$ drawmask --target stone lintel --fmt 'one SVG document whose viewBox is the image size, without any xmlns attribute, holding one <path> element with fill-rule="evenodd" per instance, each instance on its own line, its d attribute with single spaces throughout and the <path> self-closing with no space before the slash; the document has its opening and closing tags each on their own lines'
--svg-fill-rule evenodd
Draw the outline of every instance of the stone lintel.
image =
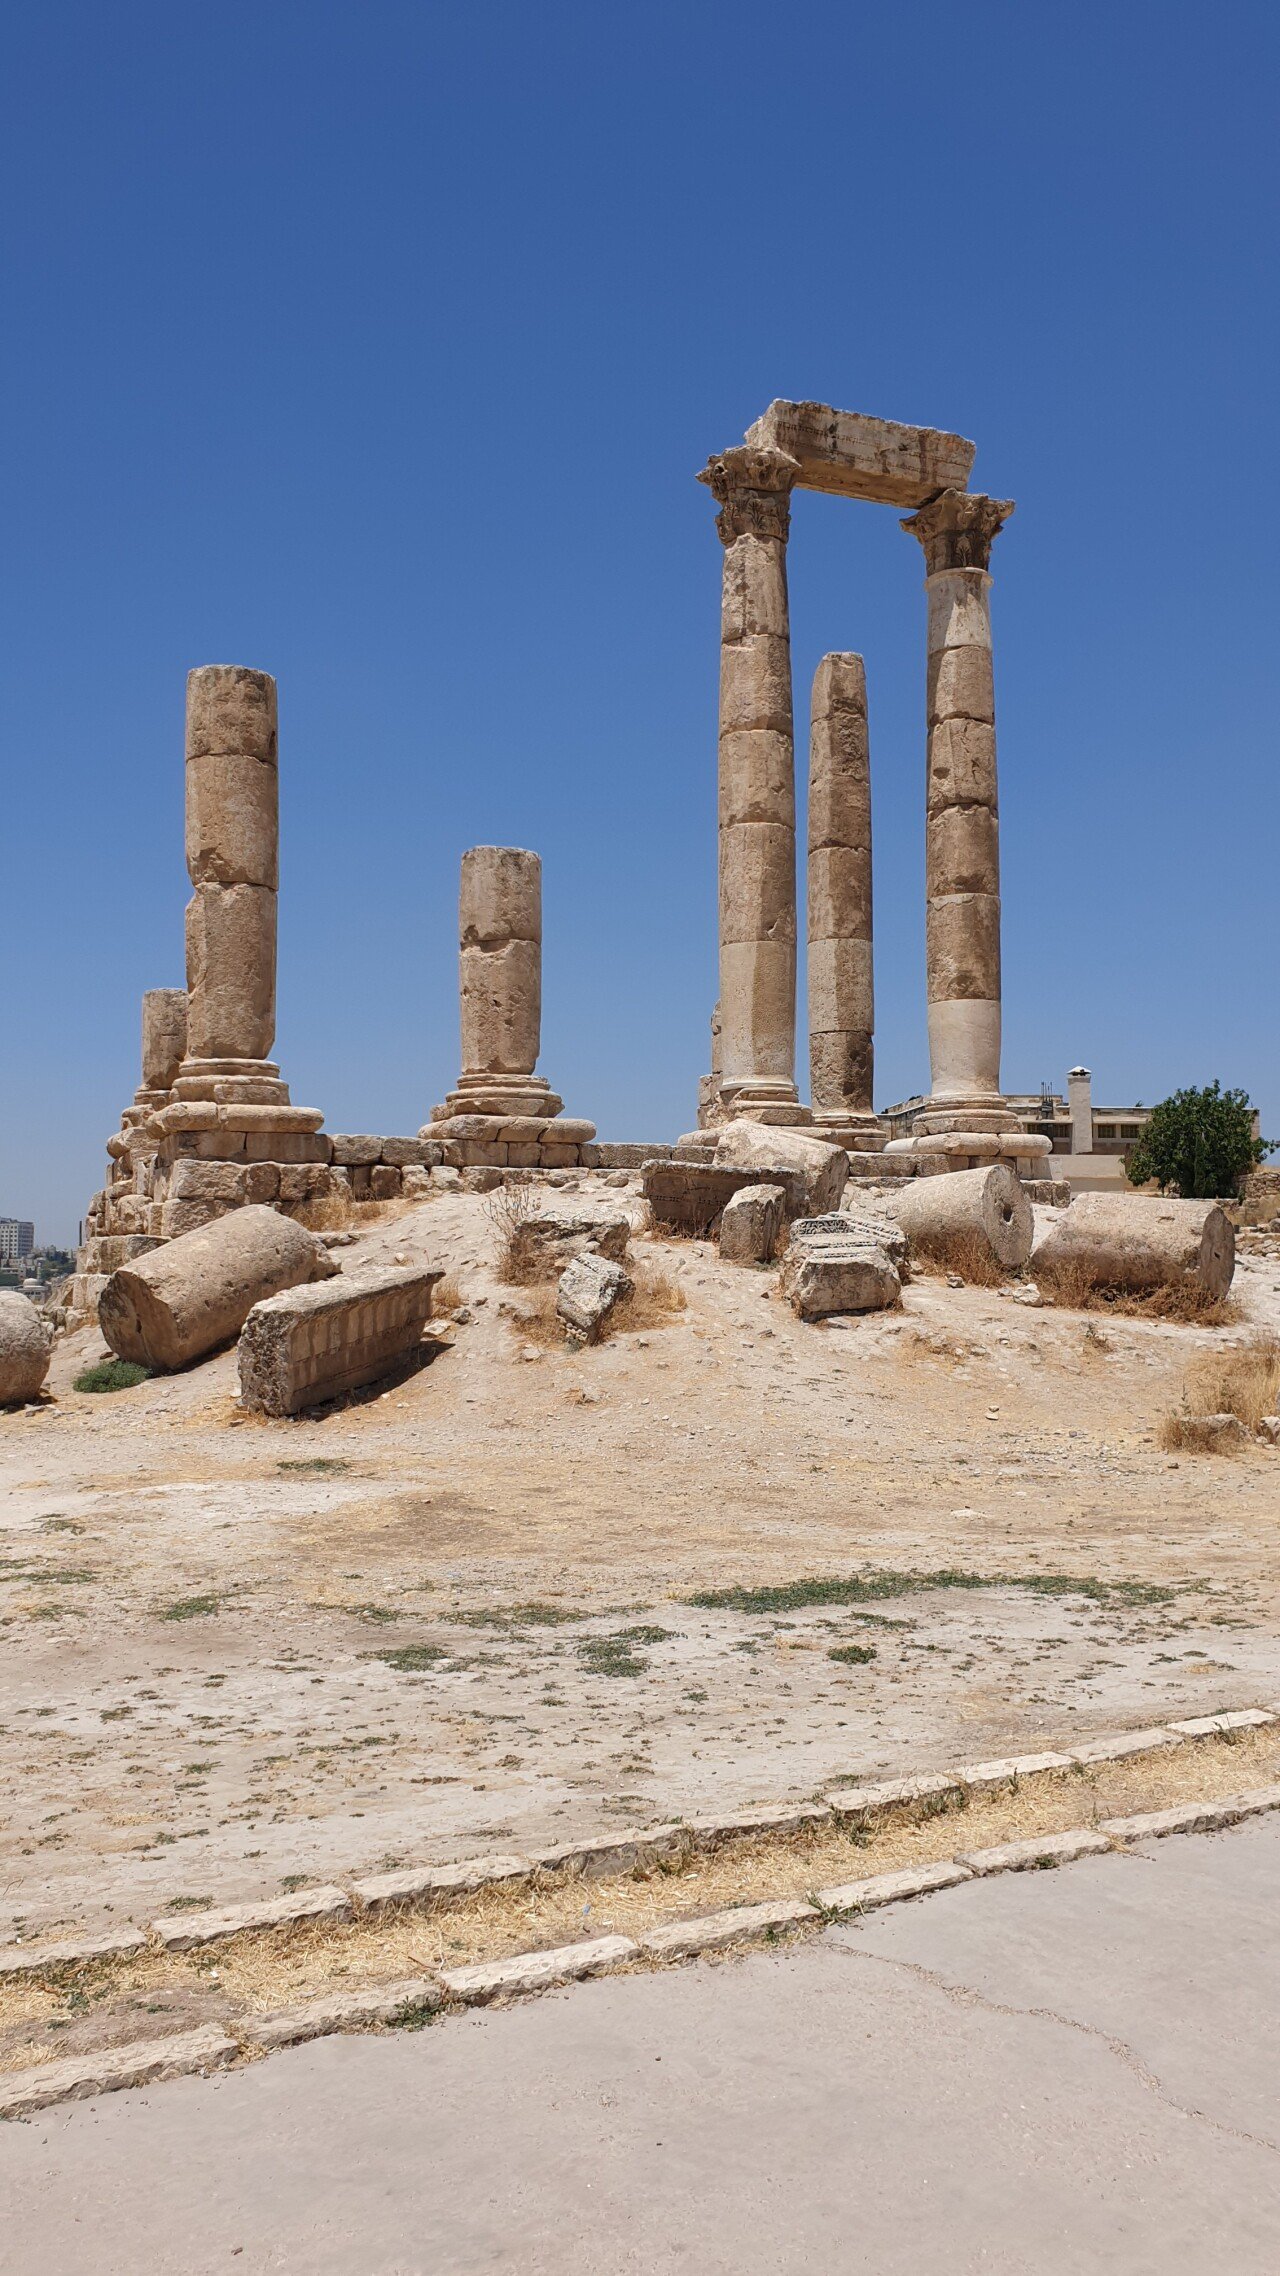
<svg viewBox="0 0 1280 2276">
<path fill-rule="evenodd" d="M 779 450 L 797 461 L 797 486 L 889 504 L 918 507 L 945 489 L 965 490 L 976 453 L 976 445 L 952 433 L 887 421 L 817 403 L 776 400 L 745 434 L 748 445 Z"/>
</svg>

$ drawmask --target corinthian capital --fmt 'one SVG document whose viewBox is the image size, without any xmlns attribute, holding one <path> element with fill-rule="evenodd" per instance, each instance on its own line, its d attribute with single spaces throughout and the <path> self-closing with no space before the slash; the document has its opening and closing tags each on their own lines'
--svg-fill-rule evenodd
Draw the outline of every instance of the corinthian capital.
<svg viewBox="0 0 1280 2276">
<path fill-rule="evenodd" d="M 797 461 L 785 452 L 766 446 L 740 445 L 713 456 L 697 478 L 708 486 L 721 509 L 717 517 L 717 530 L 722 542 L 727 545 L 742 534 L 786 541 L 789 531 L 790 493 L 800 471 Z"/>
<path fill-rule="evenodd" d="M 925 554 L 928 575 L 948 569 L 988 569 L 992 542 L 1014 509 L 1014 502 L 948 489 L 900 523 L 902 528 L 919 539 Z"/>
</svg>

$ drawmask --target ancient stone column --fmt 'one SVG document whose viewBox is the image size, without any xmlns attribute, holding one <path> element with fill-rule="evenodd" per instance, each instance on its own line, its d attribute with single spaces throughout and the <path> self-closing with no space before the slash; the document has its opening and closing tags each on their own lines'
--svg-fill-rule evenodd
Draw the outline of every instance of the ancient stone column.
<svg viewBox="0 0 1280 2276">
<path fill-rule="evenodd" d="M 784 451 L 743 445 L 712 458 L 702 475 L 720 506 L 717 528 L 724 547 L 719 728 L 719 931 L 721 1058 L 717 1113 L 787 1123 L 807 1121 L 795 1087 L 796 925 L 795 782 L 786 554 L 791 490 L 799 468 Z"/>
<path fill-rule="evenodd" d="M 856 1148 L 879 1150 L 886 1138 L 872 1105 L 874 1050 L 871 803 L 865 669 L 859 654 L 825 655 L 817 668 L 812 693 L 808 814 L 808 901 L 807 950 L 812 1110 L 814 1125 Z"/>
<path fill-rule="evenodd" d="M 188 1079 L 206 1069 L 228 1076 L 259 1076 L 274 1042 L 278 863 L 277 693 L 271 675 L 236 666 L 209 666 L 190 672 L 187 685 L 186 786 L 186 857 L 194 894 L 187 910 Z"/>
<path fill-rule="evenodd" d="M 928 1021 L 932 1079 L 932 1106 L 999 1113 L 1001 1024 L 1000 905 L 997 785 L 988 565 L 992 541 L 1013 509 L 1012 503 L 949 489 L 902 523 L 925 549 L 928 610 L 928 727 L 926 856 Z M 965 1127 L 984 1128 L 967 1117 Z"/>
<path fill-rule="evenodd" d="M 462 1072 L 456 1089 L 434 1110 L 421 1135 L 458 1147 L 460 1167 L 566 1168 L 579 1162 L 581 1147 L 595 1139 L 595 1126 L 590 1121 L 560 1116 L 562 1100 L 535 1070 L 541 1038 L 542 873 L 539 855 L 522 849 L 480 845 L 462 857 L 459 911 L 459 963 Z"/>
<path fill-rule="evenodd" d="M 457 1094 L 502 1094 L 509 1113 L 554 1115 L 561 1103 L 535 1073 L 541 1038 L 542 877 L 540 857 L 534 851 L 480 845 L 462 856 L 459 913 L 461 1076 Z M 500 1111 L 492 1106 L 471 1111 Z"/>
</svg>

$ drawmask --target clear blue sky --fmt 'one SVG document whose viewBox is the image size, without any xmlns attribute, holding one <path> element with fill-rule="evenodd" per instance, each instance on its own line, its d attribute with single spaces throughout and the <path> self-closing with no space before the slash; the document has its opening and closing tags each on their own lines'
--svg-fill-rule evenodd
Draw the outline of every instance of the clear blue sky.
<svg viewBox="0 0 1280 2276">
<path fill-rule="evenodd" d="M 715 988 L 715 722 L 720 551 L 697 469 L 777 396 L 817 398 L 974 437 L 974 485 L 1018 500 L 993 560 L 1005 905 L 1005 1083 L 1022 1089 L 1090 1062 L 1098 1098 L 1127 1102 L 1215 1076 L 1248 1087 L 1280 1137 L 1277 1049 L 1277 256 L 1280 17 L 1273 0 L 918 3 L 547 0 L 224 0 L 216 7 L 52 0 L 10 11 L 3 52 L 2 635 L 4 1085 L 0 1208 L 72 1237 L 137 1069 L 140 992 L 181 981 L 183 676 L 206 660 L 264 666 L 280 679 L 283 850 L 277 1055 L 297 1101 L 322 1106 L 331 1129 L 413 1132 L 456 1075 L 456 881 L 460 852 L 478 840 L 531 845 L 544 855 L 544 1073 L 607 1137 L 666 1138 L 691 1125 Z M 891 511 L 801 496 L 792 519 L 791 572 L 799 749 L 819 654 L 852 647 L 867 657 L 875 781 L 878 1101 L 923 1087 L 923 564 Z"/>
</svg>

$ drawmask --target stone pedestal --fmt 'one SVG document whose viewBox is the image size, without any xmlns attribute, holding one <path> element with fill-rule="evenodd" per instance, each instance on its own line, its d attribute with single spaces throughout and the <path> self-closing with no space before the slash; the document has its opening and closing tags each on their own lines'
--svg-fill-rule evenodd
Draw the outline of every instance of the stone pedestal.
<svg viewBox="0 0 1280 2276">
<path fill-rule="evenodd" d="M 874 1027 L 871 806 L 865 669 L 857 654 L 829 654 L 820 661 L 814 681 L 811 710 L 808 822 L 808 901 L 807 948 L 812 1118 L 815 1129 L 855 1153 L 879 1151 L 887 1135 L 873 1109 Z"/>
<path fill-rule="evenodd" d="M 704 1087 L 700 1113 L 712 1120 L 744 1116 L 786 1124 L 808 1121 L 795 1086 L 796 962 L 796 868 L 793 724 L 786 554 L 791 490 L 799 469 L 785 451 L 743 445 L 712 458 L 699 479 L 708 484 L 720 507 L 716 525 L 724 548 L 719 726 L 719 860 L 720 1062 L 718 1077 Z"/>
<path fill-rule="evenodd" d="M 893 1141 L 889 1150 L 940 1153 L 957 1169 L 1007 1157 L 1033 1175 L 1050 1143 L 1025 1132 L 1000 1092 L 1001 999 L 998 810 L 988 567 L 992 542 L 1013 509 L 1012 503 L 948 489 L 901 524 L 925 549 L 928 610 L 927 911 L 927 970 L 931 1095 L 910 1139 Z"/>
<path fill-rule="evenodd" d="M 561 1115 L 562 1100 L 535 1070 L 540 1050 L 542 917 L 540 856 L 524 849 L 484 846 L 470 849 L 462 858 L 459 915 L 460 1020 L 462 1069 L 457 1087 L 435 1109 L 421 1136 L 441 1141 L 456 1166 L 563 1168 L 578 1166 L 581 1147 L 595 1139 L 595 1124 Z"/>
</svg>

